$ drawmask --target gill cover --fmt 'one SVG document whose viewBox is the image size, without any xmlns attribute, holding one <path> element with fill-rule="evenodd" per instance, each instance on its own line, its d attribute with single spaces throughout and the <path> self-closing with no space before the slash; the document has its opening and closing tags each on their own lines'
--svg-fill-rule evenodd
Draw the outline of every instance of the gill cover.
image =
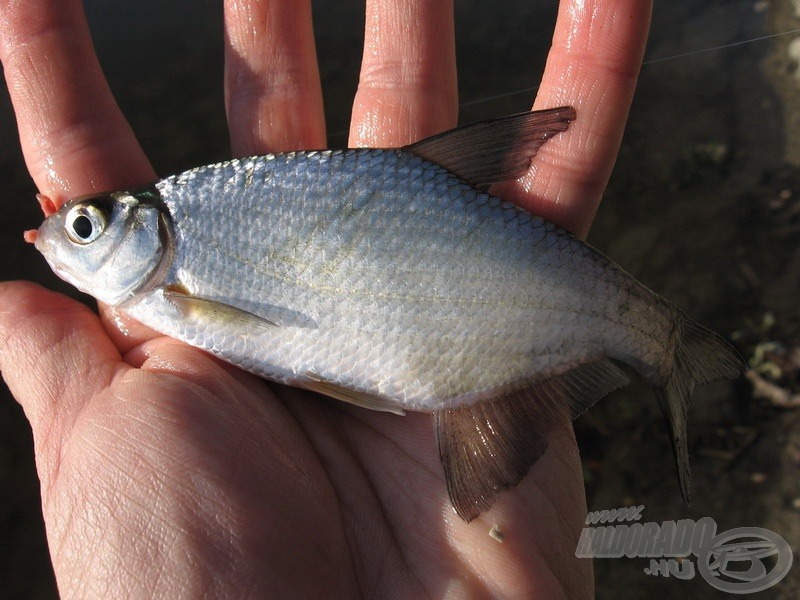
<svg viewBox="0 0 800 600">
<path fill-rule="evenodd" d="M 166 211 L 154 187 L 136 193 L 120 192 L 80 197 L 70 200 L 56 213 L 46 218 L 37 235 L 35 245 L 58 275 L 81 290 L 110 305 L 120 305 L 133 298 L 136 293 L 145 291 L 163 279 L 171 254 L 171 239 Z"/>
</svg>

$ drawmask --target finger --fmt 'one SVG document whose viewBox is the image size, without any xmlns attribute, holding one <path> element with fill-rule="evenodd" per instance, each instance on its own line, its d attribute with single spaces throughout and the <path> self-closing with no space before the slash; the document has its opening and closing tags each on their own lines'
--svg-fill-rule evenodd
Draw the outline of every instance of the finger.
<svg viewBox="0 0 800 600">
<path fill-rule="evenodd" d="M 129 360 L 128 354 L 146 342 L 163 335 L 158 332 L 146 326 L 129 316 L 123 309 L 99 303 L 99 310 L 101 323 L 106 333 L 126 363 L 136 367 L 140 366 L 136 360 Z"/>
<path fill-rule="evenodd" d="M 321 88 L 318 71 L 312 25 L 310 0 L 269 0 L 258 2 L 247 0 L 225 0 L 225 94 L 232 149 L 235 156 L 310 148 L 325 147 L 325 130 Z"/>
<path fill-rule="evenodd" d="M 587 233 L 615 162 L 645 49 L 652 5 L 649 0 L 562 0 L 552 45 L 534 109 L 573 104 L 578 116 L 566 134 L 559 135 L 542 147 L 527 175 L 516 182 L 499 186 L 497 193 L 582 236 Z"/>
<path fill-rule="evenodd" d="M 75 418 L 90 398 L 109 385 L 116 374 L 126 370 L 115 347 L 105 334 L 97 317 L 84 305 L 31 283 L 0 282 L 0 369 L 11 392 L 22 406 L 31 424 L 38 454 L 42 460 L 56 459 L 61 442 L 67 437 Z M 41 474 L 50 473 L 52 469 L 39 470 Z"/>
<path fill-rule="evenodd" d="M 137 185 L 154 178 L 154 174 L 135 137 L 113 98 L 95 55 L 80 0 L 32 0 L 24 2 L 0 2 L 0 55 L 17 120 L 23 150 L 29 171 L 40 190 L 58 202 L 75 195 Z"/>
<path fill-rule="evenodd" d="M 359 83 L 352 114 L 350 133 L 350 147 L 397 147 L 455 126 L 458 106 L 452 0 L 367 0 L 365 42 Z"/>
</svg>

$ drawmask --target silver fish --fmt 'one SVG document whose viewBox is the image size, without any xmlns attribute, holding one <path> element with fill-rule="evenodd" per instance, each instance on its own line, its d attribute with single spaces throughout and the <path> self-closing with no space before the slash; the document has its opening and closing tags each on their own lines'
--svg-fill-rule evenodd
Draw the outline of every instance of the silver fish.
<svg viewBox="0 0 800 600">
<path fill-rule="evenodd" d="M 151 328 L 208 351 L 222 359 L 270 380 L 311 390 L 368 408 L 402 414 L 407 410 L 432 412 L 450 498 L 458 515 L 469 521 L 488 508 L 503 490 L 518 483 L 545 450 L 547 431 L 570 414 L 574 419 L 610 391 L 628 383 L 627 375 L 609 359 L 628 363 L 652 385 L 666 417 L 675 451 L 681 488 L 688 502 L 690 482 L 685 418 L 695 384 L 740 375 L 745 363 L 723 339 L 693 322 L 677 308 L 636 281 L 607 258 L 566 231 L 484 191 L 490 183 L 517 178 L 527 170 L 538 148 L 575 118 L 574 110 L 567 107 L 523 114 L 461 127 L 400 149 L 357 149 L 292 152 L 238 159 L 193 169 L 138 189 L 74 198 L 44 221 L 34 243 L 59 276 L 103 302 L 119 308 Z"/>
</svg>

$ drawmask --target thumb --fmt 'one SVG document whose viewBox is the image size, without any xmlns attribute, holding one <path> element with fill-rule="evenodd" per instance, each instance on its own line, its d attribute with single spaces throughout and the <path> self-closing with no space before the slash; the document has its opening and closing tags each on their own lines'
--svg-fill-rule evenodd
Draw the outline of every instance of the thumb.
<svg viewBox="0 0 800 600">
<path fill-rule="evenodd" d="M 1 282 L 0 287 L 0 370 L 10 390 L 22 407 L 32 427 L 40 476 L 45 482 L 66 440 L 78 415 L 94 395 L 109 385 L 117 372 L 125 367 L 116 348 L 106 334 L 97 315 L 81 303 L 28 282 Z"/>
</svg>

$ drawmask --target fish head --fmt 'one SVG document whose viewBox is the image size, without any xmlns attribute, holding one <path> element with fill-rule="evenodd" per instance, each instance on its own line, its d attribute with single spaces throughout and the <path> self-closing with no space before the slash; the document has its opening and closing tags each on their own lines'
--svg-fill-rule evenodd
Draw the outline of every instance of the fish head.
<svg viewBox="0 0 800 600">
<path fill-rule="evenodd" d="M 75 198 L 47 217 L 34 237 L 34 244 L 57 275 L 82 291 L 109 305 L 119 305 L 130 299 L 140 290 L 150 287 L 171 252 L 166 212 L 153 195 L 124 192 L 113 192 Z"/>
</svg>

